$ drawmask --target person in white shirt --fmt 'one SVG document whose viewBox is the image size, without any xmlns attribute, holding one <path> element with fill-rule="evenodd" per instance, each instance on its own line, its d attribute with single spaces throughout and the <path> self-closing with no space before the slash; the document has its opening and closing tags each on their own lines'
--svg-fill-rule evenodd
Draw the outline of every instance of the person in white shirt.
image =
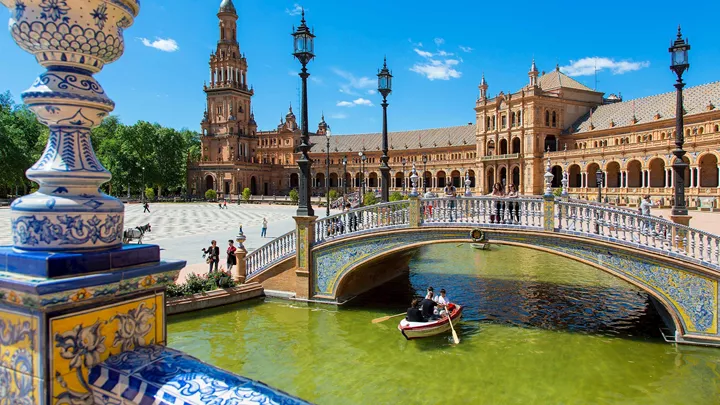
<svg viewBox="0 0 720 405">
<path fill-rule="evenodd" d="M 440 304 L 446 305 L 450 304 L 450 300 L 449 299 L 446 295 L 446 293 L 445 289 L 440 289 L 440 294 L 434 297 L 434 301 Z"/>
<path fill-rule="evenodd" d="M 428 286 L 426 294 L 425 299 L 433 299 L 434 291 L 433 287 L 432 286 Z"/>
</svg>

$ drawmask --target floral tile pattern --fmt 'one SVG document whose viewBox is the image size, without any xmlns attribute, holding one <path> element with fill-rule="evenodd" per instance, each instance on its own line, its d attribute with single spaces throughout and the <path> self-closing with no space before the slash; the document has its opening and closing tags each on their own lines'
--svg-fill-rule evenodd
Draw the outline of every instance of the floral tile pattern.
<svg viewBox="0 0 720 405">
<path fill-rule="evenodd" d="M 158 331 L 163 328 L 164 319 L 158 316 L 158 312 L 156 295 L 152 295 L 71 314 L 51 319 L 50 324 L 49 336 L 51 347 L 50 369 L 48 375 L 54 379 L 50 385 L 53 404 L 92 404 L 92 393 L 87 379 L 89 370 L 109 357 L 145 345 L 153 345 L 159 340 Z"/>
<path fill-rule="evenodd" d="M 92 368 L 89 374 L 88 380 L 94 394 L 96 403 L 105 404 L 118 404 L 125 400 L 131 403 L 200 405 L 245 405 L 266 404 L 301 405 L 309 403 L 261 383 L 222 370 L 202 362 L 195 358 L 165 347 L 153 345 L 110 357 L 104 362 Z"/>
<path fill-rule="evenodd" d="M 38 317 L 5 309 L 1 309 L 0 314 L 0 404 L 16 404 L 20 405 L 40 403 L 42 399 L 41 392 L 42 388 L 38 382 L 38 377 L 41 372 L 41 359 L 39 347 Z"/>
</svg>

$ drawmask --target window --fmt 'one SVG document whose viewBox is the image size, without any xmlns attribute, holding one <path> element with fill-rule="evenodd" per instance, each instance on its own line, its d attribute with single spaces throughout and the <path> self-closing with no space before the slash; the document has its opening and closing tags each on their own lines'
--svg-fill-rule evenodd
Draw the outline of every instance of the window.
<svg viewBox="0 0 720 405">
<path fill-rule="evenodd" d="M 516 113 L 513 111 L 511 114 L 511 127 L 515 127 L 516 125 Z"/>
<path fill-rule="evenodd" d="M 550 126 L 550 113 L 551 112 L 547 111 L 545 113 L 545 126 Z"/>
<path fill-rule="evenodd" d="M 486 120 L 486 131 L 490 129 L 491 127 L 491 118 L 488 116 Z"/>
<path fill-rule="evenodd" d="M 501 128 L 504 129 L 507 127 L 507 115 L 503 114 L 501 117 Z"/>
<path fill-rule="evenodd" d="M 552 112 L 552 127 L 556 127 L 557 125 L 557 119 L 556 112 Z"/>
<path fill-rule="evenodd" d="M 714 132 L 720 132 L 720 125 L 715 125 L 714 128 Z"/>
</svg>

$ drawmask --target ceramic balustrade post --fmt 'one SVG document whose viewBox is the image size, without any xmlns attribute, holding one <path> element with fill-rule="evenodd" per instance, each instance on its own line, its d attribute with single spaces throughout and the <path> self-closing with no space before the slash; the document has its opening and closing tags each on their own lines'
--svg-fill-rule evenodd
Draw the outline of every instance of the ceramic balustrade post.
<svg viewBox="0 0 720 405">
<path fill-rule="evenodd" d="M 417 195 L 410 195 L 408 198 L 408 224 L 410 228 L 416 228 L 420 226 L 423 220 L 421 210 L 422 206 L 425 202 L 421 203 L 421 202 Z"/>
<path fill-rule="evenodd" d="M 313 281 L 315 272 L 312 255 L 312 247 L 315 240 L 316 216 L 295 216 L 296 225 L 297 243 L 295 274 L 296 278 L 295 283 L 295 293 L 297 298 L 308 299 L 312 297 L 313 291 Z"/>
</svg>

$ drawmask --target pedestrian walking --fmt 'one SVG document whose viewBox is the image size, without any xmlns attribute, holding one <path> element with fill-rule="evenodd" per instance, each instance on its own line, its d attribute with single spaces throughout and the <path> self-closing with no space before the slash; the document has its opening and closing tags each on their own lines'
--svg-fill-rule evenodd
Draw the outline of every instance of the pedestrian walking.
<svg viewBox="0 0 720 405">
<path fill-rule="evenodd" d="M 234 245 L 234 241 L 232 240 L 228 240 L 227 257 L 226 261 L 228 273 L 229 271 L 230 273 L 234 265 L 236 265 L 237 261 L 235 254 L 236 250 L 237 250 L 235 246 Z"/>
<path fill-rule="evenodd" d="M 144 202 L 143 206 L 144 210 L 143 213 L 150 213 L 149 204 L 148 202 Z"/>
<path fill-rule="evenodd" d="M 227 209 L 227 200 L 224 200 L 224 209 Z"/>
<path fill-rule="evenodd" d="M 263 218 L 261 233 L 261 237 L 266 237 L 267 227 L 267 222 L 266 218 Z"/>
<path fill-rule="evenodd" d="M 211 246 L 206 249 L 202 249 L 204 255 L 207 255 L 206 259 L 206 263 L 209 264 L 209 272 L 213 272 L 213 265 L 216 272 L 218 270 L 219 258 L 219 248 L 216 241 L 212 239 Z"/>
</svg>

